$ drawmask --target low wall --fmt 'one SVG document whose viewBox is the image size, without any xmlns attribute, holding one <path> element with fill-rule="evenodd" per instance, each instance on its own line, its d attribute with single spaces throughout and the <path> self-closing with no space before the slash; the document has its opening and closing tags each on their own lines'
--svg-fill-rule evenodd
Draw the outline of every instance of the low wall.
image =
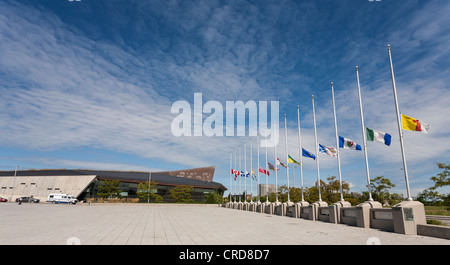
<svg viewBox="0 0 450 265">
<path fill-rule="evenodd" d="M 328 206 L 324 206 L 326 207 L 319 207 L 318 218 L 318 220 L 322 221 L 329 222 L 329 220 L 330 210 Z"/>
<path fill-rule="evenodd" d="M 374 209 L 370 209 L 370 227 L 372 228 L 393 232 L 394 230 L 394 224 L 392 210 L 391 208 L 372 208 Z"/>
<path fill-rule="evenodd" d="M 301 211 L 300 213 L 300 217 L 304 219 L 310 219 L 310 210 L 311 210 L 309 206 L 301 206 L 300 211 Z"/>
<path fill-rule="evenodd" d="M 354 207 L 342 207 L 340 208 L 341 214 L 341 223 L 350 225 L 355 226 L 357 225 L 356 216 L 356 208 Z"/>
<path fill-rule="evenodd" d="M 392 208 L 369 207 L 377 204 L 371 203 L 367 203 L 354 207 L 339 207 L 340 215 L 340 223 L 355 226 L 367 228 L 372 228 L 390 232 L 412 235 L 435 237 L 446 239 L 450 239 L 450 226 L 428 225 L 425 219 L 432 220 L 449 221 L 449 216 L 425 216 L 423 206 L 420 202 L 410 201 L 405 201 Z M 286 207 L 290 210 L 288 216 L 311 220 L 318 220 L 328 222 L 331 220 L 330 216 L 334 208 L 331 206 L 321 206 L 319 202 L 310 205 L 304 206 L 297 205 Z M 282 204 L 271 203 L 273 204 L 259 204 L 259 212 L 264 212 L 270 214 L 274 214 L 275 210 L 279 213 L 283 212 Z M 220 205 L 211 205 L 206 204 L 201 206 L 220 206 Z M 191 206 L 200 206 L 196 204 L 191 204 Z M 297 209 L 300 213 L 295 213 Z M 168 204 L 160 204 L 165 206 Z M 173 204 L 177 206 L 180 204 Z"/>
<path fill-rule="evenodd" d="M 442 238 L 446 239 L 450 239 L 450 227 L 448 226 L 428 225 L 429 224 L 423 225 L 419 224 L 418 226 L 417 224 L 417 233 L 418 235 L 434 237 Z"/>
</svg>

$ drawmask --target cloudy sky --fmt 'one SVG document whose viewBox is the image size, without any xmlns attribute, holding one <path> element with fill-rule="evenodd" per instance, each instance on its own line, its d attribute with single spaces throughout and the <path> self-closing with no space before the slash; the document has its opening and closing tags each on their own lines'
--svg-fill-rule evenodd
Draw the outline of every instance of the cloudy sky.
<svg viewBox="0 0 450 265">
<path fill-rule="evenodd" d="M 392 134 L 392 146 L 369 142 L 367 148 L 371 178 L 383 175 L 398 186 L 392 191 L 406 195 L 387 46 L 391 45 L 398 95 L 400 112 L 428 123 L 432 127 L 428 134 L 404 131 L 404 139 L 412 196 L 434 184 L 428 179 L 439 172 L 435 162 L 450 163 L 450 67 L 450 3 L 446 0 L 439 1 L 411 0 L 405 1 L 383 0 L 378 2 L 361 0 L 321 1 L 231 1 L 83 0 L 79 2 L 35 0 L 13 1 L 0 1 L 0 170 L 13 170 L 17 164 L 21 169 L 74 168 L 157 171 L 216 165 L 215 180 L 229 187 L 230 154 L 239 144 L 243 147 L 249 136 L 174 136 L 170 126 L 177 114 L 171 113 L 172 104 L 180 100 L 189 102 L 193 110 L 194 93 L 202 93 L 203 102 L 214 100 L 225 106 L 227 101 L 279 101 L 280 140 L 277 150 L 279 158 L 285 158 L 284 113 L 287 117 L 289 154 L 298 160 L 297 104 L 299 105 L 303 148 L 314 152 L 314 134 L 311 95 L 315 97 L 317 132 L 320 144 L 336 146 L 330 82 L 334 82 L 338 130 L 340 135 L 362 144 L 362 135 L 355 66 L 359 69 L 365 126 Z M 342 179 L 352 185 L 351 191 L 360 192 L 366 190 L 364 152 L 341 149 Z M 320 177 L 337 176 L 336 158 L 320 155 Z M 317 178 L 315 160 L 303 158 L 304 184 L 310 187 Z M 278 184 L 286 184 L 286 170 L 280 169 Z M 256 171 L 256 141 L 253 137 L 253 167 Z M 274 149 L 269 148 L 269 160 L 273 163 Z M 298 167 L 295 171 L 296 186 L 300 183 Z M 275 181 L 271 174 L 269 182 Z"/>
</svg>

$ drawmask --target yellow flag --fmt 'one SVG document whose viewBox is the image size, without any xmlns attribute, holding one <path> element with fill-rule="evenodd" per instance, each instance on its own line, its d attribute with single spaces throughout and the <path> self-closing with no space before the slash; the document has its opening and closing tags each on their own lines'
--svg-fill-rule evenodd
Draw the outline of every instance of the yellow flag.
<svg viewBox="0 0 450 265">
<path fill-rule="evenodd" d="M 414 118 L 401 114 L 402 118 L 402 128 L 405 130 L 416 131 L 420 131 L 426 133 L 428 133 L 428 131 L 430 128 L 430 126 L 429 125 Z"/>
</svg>

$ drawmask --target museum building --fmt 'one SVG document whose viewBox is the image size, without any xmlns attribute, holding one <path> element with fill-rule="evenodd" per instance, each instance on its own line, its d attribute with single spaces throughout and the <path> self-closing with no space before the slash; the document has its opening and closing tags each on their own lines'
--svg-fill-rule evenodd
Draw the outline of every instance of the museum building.
<svg viewBox="0 0 450 265">
<path fill-rule="evenodd" d="M 193 186 L 192 199 L 195 201 L 203 201 L 206 195 L 213 192 L 217 193 L 223 196 L 224 191 L 228 189 L 221 184 L 213 181 L 215 166 L 207 167 L 161 172 L 147 172 L 125 171 L 108 171 L 76 169 L 53 169 L 31 170 L 7 171 L 0 171 L 0 196 L 14 202 L 16 198 L 23 197 L 34 197 L 42 202 L 46 201 L 49 194 L 54 193 L 63 193 L 73 195 L 80 201 L 98 198 L 99 187 L 106 180 L 119 180 L 120 197 L 125 198 L 137 198 L 137 190 L 139 183 L 149 181 L 156 183 L 156 189 L 151 191 L 163 197 L 163 201 L 171 201 L 169 190 L 177 186 L 184 185 Z"/>
</svg>

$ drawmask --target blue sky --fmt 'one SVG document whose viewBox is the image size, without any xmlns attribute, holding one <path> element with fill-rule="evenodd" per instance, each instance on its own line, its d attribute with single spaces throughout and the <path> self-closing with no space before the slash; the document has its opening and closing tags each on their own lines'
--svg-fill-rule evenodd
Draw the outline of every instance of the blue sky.
<svg viewBox="0 0 450 265">
<path fill-rule="evenodd" d="M 339 134 L 362 144 L 355 66 L 359 69 L 365 123 L 367 127 L 390 133 L 393 138 L 391 146 L 368 142 L 368 155 L 371 177 L 384 175 L 396 184 L 395 192 L 406 194 L 403 173 L 387 49 L 387 43 L 391 45 L 401 113 L 427 122 L 432 127 L 429 134 L 405 131 L 404 135 L 412 195 L 434 184 L 428 179 L 438 173 L 436 162 L 450 163 L 450 103 L 449 83 L 450 39 L 450 3 L 443 1 L 410 0 L 404 1 L 383 0 L 378 2 L 360 0 L 316 1 L 114 1 L 85 0 L 74 2 L 62 1 L 0 1 L 0 170 L 43 168 L 84 168 L 114 170 L 167 170 L 216 165 L 215 180 L 229 186 L 229 152 L 249 137 L 174 137 L 169 128 L 175 116 L 170 110 L 173 103 L 179 100 L 193 101 L 194 93 L 202 92 L 204 101 L 215 100 L 225 105 L 225 101 L 279 101 L 281 125 L 284 129 L 283 114 L 287 113 L 288 125 L 289 153 L 297 159 L 297 105 L 300 105 L 303 146 L 314 152 L 314 138 L 311 95 L 315 96 L 318 142 L 335 147 L 330 81 L 334 82 Z M 365 191 L 366 179 L 363 152 L 341 150 L 342 178 L 357 192 Z M 320 156 L 320 177 L 337 176 L 337 164 L 335 158 Z M 304 159 L 305 186 L 312 186 L 317 177 L 314 161 Z M 280 156 L 284 157 L 284 130 L 280 130 Z M 286 184 L 286 174 L 283 168 L 278 179 L 280 184 Z M 254 158 L 256 162 L 256 143 L 254 139 Z M 269 159 L 273 159 L 273 150 L 269 150 Z M 296 169 L 296 185 L 300 179 Z"/>
</svg>

